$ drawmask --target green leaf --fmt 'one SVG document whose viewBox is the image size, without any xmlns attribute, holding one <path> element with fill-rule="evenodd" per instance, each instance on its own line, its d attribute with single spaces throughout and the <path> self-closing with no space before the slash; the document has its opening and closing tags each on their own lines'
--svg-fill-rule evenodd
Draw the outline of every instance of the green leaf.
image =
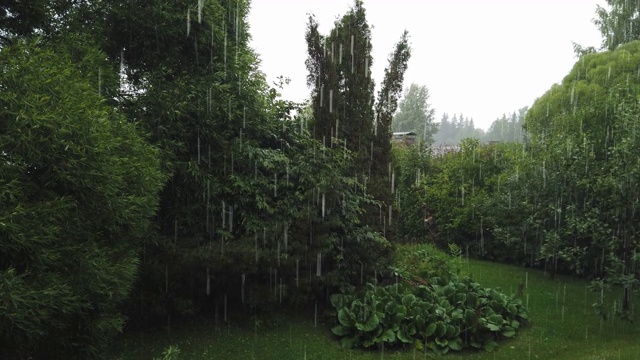
<svg viewBox="0 0 640 360">
<path fill-rule="evenodd" d="M 462 309 L 456 308 L 458 309 L 453 310 L 450 316 L 451 316 L 451 318 L 455 320 L 459 320 L 463 318 L 463 313 Z"/>
<path fill-rule="evenodd" d="M 450 340 L 449 339 L 448 345 L 451 350 L 459 351 L 462 350 L 462 341 L 458 336 L 458 338 Z"/>
<path fill-rule="evenodd" d="M 353 348 L 357 342 L 357 337 L 353 336 L 349 336 L 347 337 L 343 337 L 341 340 L 341 346 L 344 348 Z"/>
<path fill-rule="evenodd" d="M 394 314 L 395 312 L 396 305 L 395 302 L 391 301 L 390 301 L 386 304 L 385 309 L 385 311 L 390 314 Z"/>
<path fill-rule="evenodd" d="M 454 298 L 456 303 L 459 304 L 464 304 L 467 298 L 467 295 L 464 293 L 457 293 L 456 295 L 455 293 L 455 298 Z"/>
<path fill-rule="evenodd" d="M 487 320 L 488 321 L 494 324 L 502 326 L 501 325 L 503 324 L 504 320 L 504 318 L 499 314 L 495 314 L 488 317 Z"/>
<path fill-rule="evenodd" d="M 437 328 L 437 324 L 435 322 L 431 322 L 426 328 L 423 334 L 425 338 L 427 338 L 433 335 L 435 332 Z"/>
<path fill-rule="evenodd" d="M 330 301 L 332 305 L 335 309 L 341 309 L 345 307 L 349 302 L 352 298 L 351 296 L 345 294 L 335 293 L 337 294 L 332 294 L 330 297 Z"/>
<path fill-rule="evenodd" d="M 438 321 L 436 324 L 435 336 L 438 338 L 443 338 L 446 333 L 447 329 L 445 324 L 441 321 Z"/>
<path fill-rule="evenodd" d="M 496 341 L 491 340 L 487 342 L 486 342 L 483 347 L 487 352 L 492 352 L 496 349 L 498 345 Z"/>
<path fill-rule="evenodd" d="M 467 306 L 474 308 L 477 306 L 478 302 L 478 297 L 476 293 L 471 292 L 466 295 L 467 301 Z"/>
<path fill-rule="evenodd" d="M 350 311 L 345 308 L 343 308 L 338 310 L 338 320 L 340 324 L 347 327 L 351 327 L 355 325 L 355 322 L 353 318 L 353 314 L 349 312 Z"/>
<path fill-rule="evenodd" d="M 395 309 L 395 314 L 400 317 L 403 318 L 405 318 L 406 317 L 407 309 L 406 307 L 402 305 L 398 305 Z"/>
<path fill-rule="evenodd" d="M 447 325 L 446 337 L 450 339 L 456 337 L 458 334 L 460 332 L 455 329 L 457 328 L 451 325 Z"/>
<path fill-rule="evenodd" d="M 408 308 L 411 307 L 416 300 L 416 299 L 415 295 L 409 293 L 405 295 L 404 295 L 402 299 L 402 304 L 406 307 Z"/>
<path fill-rule="evenodd" d="M 465 310 L 465 325 L 468 327 L 475 327 L 477 321 L 477 317 L 476 312 L 470 309 L 466 309 L 468 310 Z"/>
<path fill-rule="evenodd" d="M 398 339 L 402 342 L 405 343 L 411 343 L 412 341 L 412 339 L 408 335 L 403 328 L 400 328 L 397 332 L 396 334 Z"/>
<path fill-rule="evenodd" d="M 448 339 L 438 338 L 436 338 L 435 341 L 435 343 L 442 347 L 444 347 L 448 345 Z"/>
<path fill-rule="evenodd" d="M 374 313 L 369 316 L 369 318 L 363 323 L 356 323 L 356 328 L 361 331 L 368 332 L 372 331 L 377 328 L 380 323 L 379 319 L 375 313 Z"/>
<path fill-rule="evenodd" d="M 343 326 L 344 325 L 337 325 L 333 327 L 332 326 L 331 330 L 334 335 L 341 337 L 348 335 L 352 333 L 352 328 Z"/>
<path fill-rule="evenodd" d="M 440 307 L 444 308 L 447 312 L 448 311 L 453 308 L 453 307 L 448 300 L 444 299 L 443 299 L 440 304 Z"/>
<path fill-rule="evenodd" d="M 390 343 L 394 343 L 396 341 L 396 337 L 395 332 L 391 329 L 386 329 L 388 330 L 384 331 L 380 337 L 380 340 L 384 342 Z"/>
<path fill-rule="evenodd" d="M 501 333 L 504 336 L 509 338 L 515 336 L 516 334 L 516 333 L 515 329 L 510 326 L 506 326 Z"/>
</svg>

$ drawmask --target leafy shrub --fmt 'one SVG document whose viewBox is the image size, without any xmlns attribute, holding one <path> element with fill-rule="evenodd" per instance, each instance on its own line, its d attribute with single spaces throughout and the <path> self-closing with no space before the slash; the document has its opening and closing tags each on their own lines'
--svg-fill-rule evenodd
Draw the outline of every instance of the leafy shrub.
<svg viewBox="0 0 640 360">
<path fill-rule="evenodd" d="M 135 127 L 105 102 L 93 81 L 100 70 L 105 77 L 114 76 L 103 63 L 104 54 L 86 49 L 82 66 L 74 65 L 71 55 L 57 47 L 43 48 L 31 43 L 18 43 L 0 49 L 0 217 L 0 354 L 8 358 L 85 359 L 100 358 L 110 339 L 121 330 L 124 320 L 119 307 L 128 296 L 138 268 L 138 253 L 142 239 L 148 238 L 158 201 L 157 196 L 162 180 L 157 152 L 142 139 Z"/>
<path fill-rule="evenodd" d="M 396 249 L 394 262 L 396 273 L 406 280 L 413 281 L 420 280 L 415 278 L 428 279 L 433 277 L 437 277 L 448 281 L 452 274 L 459 274 L 461 269 L 461 265 L 458 260 L 460 253 L 459 249 L 455 244 L 451 244 L 452 256 L 454 252 L 458 257 L 454 256 L 453 257 L 438 249 L 435 245 L 429 244 L 423 244 L 415 246 L 401 246 Z"/>
<path fill-rule="evenodd" d="M 468 277 L 460 279 L 453 274 L 450 282 L 436 277 L 430 279 L 431 285 L 413 287 L 400 283 L 383 287 L 379 287 L 369 284 L 360 292 L 348 294 L 333 294 L 330 299 L 335 312 L 337 323 L 331 330 L 341 341 L 343 347 L 370 347 L 385 344 L 389 346 L 410 344 L 421 350 L 425 346 L 437 354 L 444 354 L 451 350 L 457 351 L 467 348 L 484 349 L 491 352 L 496 346 L 498 340 L 515 336 L 517 329 L 530 317 L 519 299 L 513 296 L 507 296 L 498 289 L 483 288 Z"/>
</svg>

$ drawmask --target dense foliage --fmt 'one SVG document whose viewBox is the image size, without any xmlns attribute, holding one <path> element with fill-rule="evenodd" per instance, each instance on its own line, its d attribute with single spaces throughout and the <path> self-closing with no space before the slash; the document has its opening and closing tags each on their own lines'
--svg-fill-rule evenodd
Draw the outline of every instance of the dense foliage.
<svg viewBox="0 0 640 360">
<path fill-rule="evenodd" d="M 376 118 L 379 132 L 363 132 L 362 148 L 353 148 L 353 138 L 340 135 L 321 138 L 307 127 L 305 115 L 291 116 L 299 105 L 279 99 L 277 89 L 270 88 L 258 67 L 258 58 L 248 45 L 247 3 L 243 1 L 156 2 L 35 2 L 31 12 L 14 2 L 2 5 L 2 55 L 0 123 L 3 205 L 0 214 L 1 232 L 12 241 L 2 243 L 2 311 L 0 326 L 2 349 L 16 349 L 10 356 L 35 356 L 99 358 L 109 339 L 122 328 L 121 302 L 129 297 L 123 312 L 137 325 L 162 322 L 170 327 L 176 317 L 210 313 L 227 322 L 227 308 L 262 314 L 280 304 L 300 306 L 328 300 L 326 294 L 338 290 L 347 291 L 370 278 L 388 263 L 391 246 L 384 236 L 362 222 L 364 208 L 380 209 L 360 169 L 387 174 L 391 116 L 395 110 L 409 54 L 408 37 L 404 34 L 390 58 L 378 107 L 368 100 L 359 107 L 342 106 L 355 112 L 342 130 L 358 137 L 358 122 L 372 124 Z M 358 57 L 358 73 L 345 72 L 353 83 L 370 84 L 362 94 L 354 94 L 352 105 L 374 96 L 365 57 L 371 46 L 369 39 L 359 36 L 352 55 Z M 376 142 L 384 168 L 362 167 L 362 155 L 369 159 L 372 143 Z M 367 27 L 361 2 L 355 2 L 358 10 L 345 17 Z M 27 49 L 14 45 L 31 40 Z M 387 183 L 379 188 L 391 193 Z"/>
<path fill-rule="evenodd" d="M 632 293 L 639 283 L 636 263 L 639 243 L 637 239 L 638 205 L 638 159 L 639 139 L 637 135 L 639 86 L 637 72 L 640 61 L 640 41 L 619 45 L 616 50 L 583 55 L 568 75 L 537 100 L 527 113 L 525 120 L 527 141 L 522 144 L 503 144 L 481 145 L 475 140 L 464 140 L 459 152 L 429 159 L 423 166 L 428 165 L 432 171 L 422 175 L 408 191 L 430 206 L 437 225 L 438 244 L 454 243 L 475 256 L 544 268 L 554 274 L 560 271 L 594 278 L 593 288 L 599 291 L 614 285 L 620 285 L 623 297 L 614 308 L 624 319 L 633 315 L 630 306 Z M 598 311 L 602 310 L 601 301 L 594 305 Z"/>
<path fill-rule="evenodd" d="M 157 194 L 162 183 L 157 152 L 141 138 L 135 126 L 105 102 L 99 91 L 98 72 L 109 73 L 102 54 L 89 49 L 82 54 L 82 65 L 74 64 L 73 57 L 60 46 L 54 48 L 42 47 L 34 42 L 17 42 L 0 50 L 0 239 L 0 355 L 12 358 L 93 358 L 100 355 L 109 339 L 121 330 L 124 322 L 118 307 L 129 296 L 139 263 L 138 250 L 152 228 L 150 219 L 156 211 L 158 201 Z"/>
</svg>

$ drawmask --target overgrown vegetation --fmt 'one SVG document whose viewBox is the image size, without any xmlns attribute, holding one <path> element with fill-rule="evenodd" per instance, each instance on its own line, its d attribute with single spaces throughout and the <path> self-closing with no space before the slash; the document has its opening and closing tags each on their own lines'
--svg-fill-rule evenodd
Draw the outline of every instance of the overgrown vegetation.
<svg viewBox="0 0 640 360">
<path fill-rule="evenodd" d="M 579 48 L 582 57 L 564 80 L 538 99 L 526 115 L 524 133 L 515 128 L 525 111 L 506 122 L 511 139 L 527 138 L 522 144 L 481 145 L 477 140 L 463 140 L 461 151 L 436 158 L 421 145 L 391 152 L 390 132 L 411 51 L 406 31 L 392 50 L 377 98 L 371 76 L 371 33 L 362 1 L 358 0 L 325 37 L 318 33 L 318 23 L 310 16 L 306 35 L 311 99 L 304 113 L 299 105 L 279 98 L 278 89 L 270 87 L 258 67 L 258 57 L 248 45 L 248 3 L 242 0 L 69 2 L 61 1 L 22 3 L 13 1 L 0 5 L 0 247 L 0 358 L 102 358 L 112 337 L 123 329 L 125 315 L 140 327 L 162 324 L 170 331 L 178 320 L 200 317 L 230 326 L 230 313 L 253 316 L 256 334 L 260 315 L 285 307 L 322 309 L 330 297 L 335 311 L 333 331 L 347 347 L 411 347 L 440 354 L 472 347 L 492 350 L 500 339 L 514 337 L 529 314 L 522 301 L 528 280 L 515 297 L 484 287 L 459 273 L 463 254 L 542 268 L 555 274 L 569 273 L 593 278 L 594 308 L 603 321 L 615 315 L 632 320 L 634 291 L 638 288 L 638 237 L 640 177 L 638 122 L 640 42 L 627 43 L 617 18 L 635 19 L 635 10 L 617 0 L 611 13 L 600 12 L 601 30 L 611 36 L 610 51 L 601 53 Z M 452 259 L 428 247 L 395 253 L 390 240 L 435 244 L 452 252 Z M 622 299 L 608 306 L 604 289 L 622 291 Z M 185 345 L 163 347 L 165 359 L 178 357 Z M 429 141 L 429 113 L 421 122 L 423 140 Z M 460 116 L 453 126 L 474 127 Z"/>
<path fill-rule="evenodd" d="M 640 41 L 619 45 L 616 50 L 584 55 L 561 84 L 555 85 L 529 109 L 525 124 L 529 139 L 524 143 L 481 145 L 473 138 L 463 141 L 460 151 L 421 162 L 419 166 L 431 169 L 400 190 L 408 194 L 401 196 L 401 207 L 411 209 L 405 217 L 415 224 L 414 210 L 419 202 L 430 205 L 438 230 L 435 242 L 443 247 L 452 242 L 472 256 L 540 268 L 553 274 L 562 273 L 588 277 L 594 280 L 592 288 L 599 293 L 615 285 L 621 286 L 622 297 L 614 313 L 626 319 L 632 319 L 631 299 L 639 284 L 637 263 L 639 246 L 637 225 L 639 218 L 637 193 L 640 189 L 638 153 L 640 139 L 637 135 L 639 110 L 637 105 L 638 91 L 637 69 L 640 64 Z M 397 157 L 401 161 L 421 161 L 407 154 Z M 400 168 L 409 168 L 410 163 L 396 165 Z M 605 311 L 601 316 L 612 316 L 611 311 Z"/>
</svg>

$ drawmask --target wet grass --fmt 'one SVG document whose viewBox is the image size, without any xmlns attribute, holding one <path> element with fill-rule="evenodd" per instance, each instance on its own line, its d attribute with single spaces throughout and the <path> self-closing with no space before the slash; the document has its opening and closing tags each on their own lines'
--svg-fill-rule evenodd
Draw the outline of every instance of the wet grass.
<svg viewBox="0 0 640 360">
<path fill-rule="evenodd" d="M 501 287 L 506 293 L 516 293 L 521 290 L 523 302 L 527 302 L 533 322 L 513 339 L 501 342 L 498 350 L 492 353 L 471 351 L 446 355 L 448 359 L 640 359 L 640 326 L 638 322 L 631 324 L 614 318 L 607 321 L 601 321 L 594 313 L 592 305 L 600 295 L 588 291 L 586 281 L 563 277 L 553 280 L 540 271 L 481 261 L 462 261 L 463 271 L 470 273 L 476 281 L 487 287 Z M 248 322 L 233 323 L 229 325 L 194 325 L 175 328 L 169 333 L 165 330 L 126 334 L 119 339 L 111 359 L 150 359 L 161 356 L 162 350 L 170 345 L 177 345 L 181 350 L 179 359 L 355 359 L 419 359 L 432 358 L 430 354 L 409 349 L 399 350 L 378 349 L 374 351 L 352 350 L 342 349 L 332 337 L 326 326 L 314 323 L 314 308 L 302 313 L 272 318 L 272 327 L 257 327 Z M 611 311 L 621 297 L 621 291 L 615 291 L 605 296 L 605 302 Z M 640 302 L 635 301 L 636 308 Z"/>
</svg>

